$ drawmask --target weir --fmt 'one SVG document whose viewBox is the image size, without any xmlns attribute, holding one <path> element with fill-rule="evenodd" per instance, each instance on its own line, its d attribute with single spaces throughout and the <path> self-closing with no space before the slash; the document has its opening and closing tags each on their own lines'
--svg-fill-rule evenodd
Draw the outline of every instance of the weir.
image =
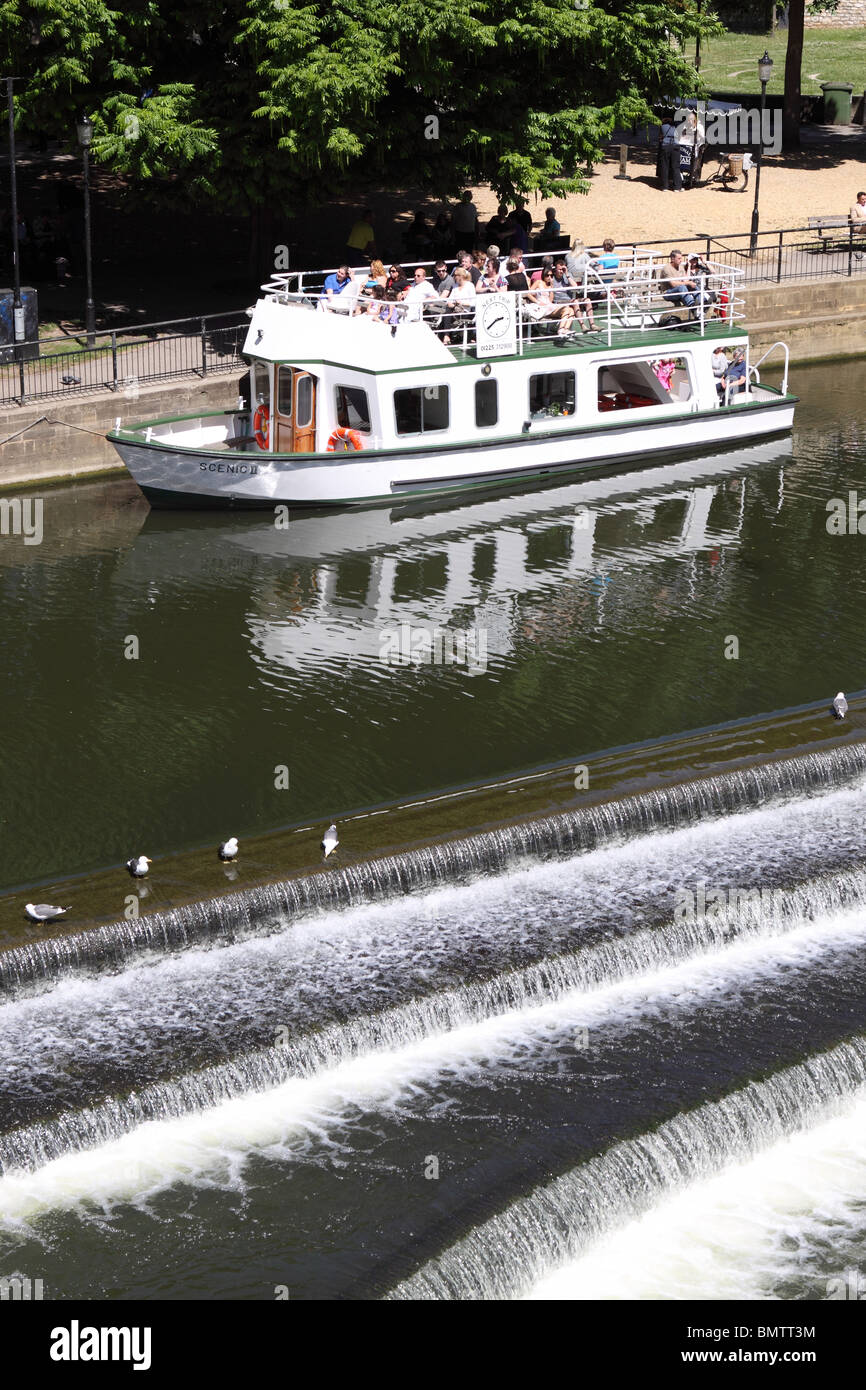
<svg viewBox="0 0 866 1390">
<path fill-rule="evenodd" d="M 118 969 L 132 956 L 228 944 L 253 934 L 269 934 L 310 912 L 344 908 L 504 870 L 510 866 L 588 851 L 626 837 L 676 829 L 704 819 L 733 814 L 790 797 L 816 795 L 857 780 L 866 770 L 866 743 L 854 742 L 833 749 L 770 762 L 495 829 L 378 858 L 151 914 L 136 920 L 112 922 L 87 931 L 48 938 L 0 953 L 0 998 L 49 986 L 56 980 L 75 973 Z"/>
<path fill-rule="evenodd" d="M 497 1017 L 540 1008 L 574 994 L 590 993 L 724 947 L 739 939 L 783 935 L 808 922 L 866 908 L 866 871 L 859 870 L 816 878 L 774 898 L 772 905 L 750 902 L 740 914 L 720 922 L 713 913 L 649 929 L 541 961 L 526 968 L 502 972 L 490 979 L 444 990 L 259 1049 L 248 1051 L 226 1061 L 84 1107 L 73 1109 L 0 1134 L 0 1173 L 34 1170 L 67 1154 L 109 1143 L 150 1121 L 176 1119 L 248 1094 L 265 1092 L 293 1078 L 309 1078 L 330 1071 L 354 1058 L 377 1053 L 389 1057 L 426 1040 Z"/>
<path fill-rule="evenodd" d="M 866 1039 L 858 1037 L 708 1104 L 664 1122 L 654 1131 L 616 1145 L 516 1202 L 481 1225 L 390 1291 L 389 1299 L 481 1300 L 510 1299 L 526 1292 L 544 1275 L 576 1258 L 603 1234 L 650 1209 L 662 1196 L 755 1155 L 779 1140 L 831 1117 L 858 1096 L 866 1083 Z"/>
</svg>

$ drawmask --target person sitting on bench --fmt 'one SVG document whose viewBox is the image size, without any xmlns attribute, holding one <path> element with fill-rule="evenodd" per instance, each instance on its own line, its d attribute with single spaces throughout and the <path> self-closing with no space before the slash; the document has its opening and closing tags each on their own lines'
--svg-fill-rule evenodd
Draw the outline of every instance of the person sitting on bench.
<svg viewBox="0 0 866 1390">
<path fill-rule="evenodd" d="M 660 275 L 663 297 L 675 305 L 693 309 L 701 304 L 710 302 L 707 294 L 701 294 L 696 281 L 689 279 L 687 273 L 683 268 L 683 255 L 678 249 L 672 249 L 669 260 L 662 268 Z"/>
</svg>

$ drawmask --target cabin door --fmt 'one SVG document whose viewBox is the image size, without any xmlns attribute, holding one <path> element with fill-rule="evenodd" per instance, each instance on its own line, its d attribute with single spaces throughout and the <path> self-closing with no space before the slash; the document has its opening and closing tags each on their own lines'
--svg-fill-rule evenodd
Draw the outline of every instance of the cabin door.
<svg viewBox="0 0 866 1390">
<path fill-rule="evenodd" d="M 304 371 L 286 366 L 281 366 L 277 368 L 276 397 L 276 436 L 275 447 L 278 452 L 301 453 L 315 451 L 316 378 Z"/>
<path fill-rule="evenodd" d="M 285 366 L 280 366 L 276 369 L 275 414 L 276 427 L 275 448 L 277 452 L 294 452 L 293 408 L 294 391 L 293 386 L 293 368 Z"/>
<path fill-rule="evenodd" d="M 316 396 L 316 379 L 308 373 L 295 370 L 295 378 L 294 451 L 299 453 L 315 451 Z"/>
</svg>

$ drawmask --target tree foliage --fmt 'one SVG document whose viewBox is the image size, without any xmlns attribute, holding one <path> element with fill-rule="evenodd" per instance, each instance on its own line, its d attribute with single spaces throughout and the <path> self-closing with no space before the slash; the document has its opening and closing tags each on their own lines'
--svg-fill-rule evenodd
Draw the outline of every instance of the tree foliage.
<svg viewBox="0 0 866 1390">
<path fill-rule="evenodd" d="M 788 9 L 788 33 L 786 55 L 783 118 L 783 139 L 786 148 L 798 148 L 800 143 L 800 117 L 801 79 L 805 21 L 805 0 L 791 0 Z M 839 0 L 812 0 L 811 10 L 816 11 L 835 12 L 838 7 Z"/>
<path fill-rule="evenodd" d="M 466 184 L 486 180 L 503 196 L 537 191 L 546 196 L 586 188 L 584 171 L 601 157 L 601 145 L 614 127 L 650 119 L 652 102 L 699 91 L 699 81 L 684 52 L 696 37 L 722 31 L 714 17 L 698 14 L 695 0 L 476 0 L 195 0 L 190 3 L 129 0 L 116 10 L 103 0 L 0 0 L 0 42 L 5 70 L 25 79 L 15 87 L 20 126 L 71 139 L 76 115 L 87 107 L 94 121 L 96 160 L 140 183 L 169 181 L 186 196 L 211 196 L 227 207 L 292 207 L 330 197 L 351 179 L 422 185 L 443 196 Z"/>
</svg>

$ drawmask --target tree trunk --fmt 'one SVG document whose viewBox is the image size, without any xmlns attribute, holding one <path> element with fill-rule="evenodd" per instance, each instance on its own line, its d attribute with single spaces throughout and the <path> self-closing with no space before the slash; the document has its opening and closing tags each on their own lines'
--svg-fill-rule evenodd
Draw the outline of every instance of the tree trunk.
<svg viewBox="0 0 866 1390">
<path fill-rule="evenodd" d="M 786 150 L 798 149 L 800 145 L 800 93 L 804 32 L 805 0 L 791 0 L 788 9 L 788 34 L 786 54 L 783 120 L 783 145 Z"/>
</svg>

